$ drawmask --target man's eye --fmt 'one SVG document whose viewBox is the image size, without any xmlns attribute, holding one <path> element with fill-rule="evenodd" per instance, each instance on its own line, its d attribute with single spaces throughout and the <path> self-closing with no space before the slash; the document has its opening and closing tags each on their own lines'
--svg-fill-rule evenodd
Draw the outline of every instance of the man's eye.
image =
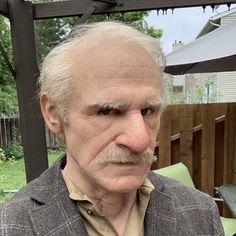
<svg viewBox="0 0 236 236">
<path fill-rule="evenodd" d="M 141 112 L 142 116 L 146 116 L 152 114 L 153 112 L 153 110 L 149 108 L 144 108 L 146 109 L 142 109 Z"/>
<path fill-rule="evenodd" d="M 111 108 L 102 108 L 102 109 L 98 111 L 98 115 L 110 115 L 108 114 L 112 113 L 113 109 Z"/>
</svg>

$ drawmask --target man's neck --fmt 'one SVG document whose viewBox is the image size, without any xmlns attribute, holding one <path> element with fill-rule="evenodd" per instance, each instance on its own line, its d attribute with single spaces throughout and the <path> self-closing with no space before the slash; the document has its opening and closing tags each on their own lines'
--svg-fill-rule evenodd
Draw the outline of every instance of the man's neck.
<svg viewBox="0 0 236 236">
<path fill-rule="evenodd" d="M 103 215 L 109 218 L 114 218 L 119 215 L 121 214 L 128 209 L 131 209 L 135 200 L 136 196 L 136 192 L 126 193 L 124 194 L 110 193 L 106 192 L 108 193 L 104 193 L 102 196 L 96 197 L 86 195 L 91 199 L 91 200 L 97 212 L 101 215 Z"/>
<path fill-rule="evenodd" d="M 123 235 L 128 221 L 128 218 L 136 198 L 136 192 L 132 193 L 121 195 L 116 195 L 106 194 L 100 199 L 91 199 L 92 202 L 96 211 L 101 215 L 105 216 L 111 223 L 116 230 L 119 235 Z"/>
<path fill-rule="evenodd" d="M 99 214 L 106 217 L 110 222 L 116 230 L 119 235 L 123 235 L 128 219 L 131 210 L 133 206 L 136 199 L 137 190 L 131 192 L 121 193 L 116 193 L 110 192 L 104 189 L 97 189 L 96 186 L 89 186 L 88 184 L 84 184 L 79 181 L 79 187 L 76 180 L 81 178 L 76 178 L 70 170 L 69 172 L 66 165 L 63 171 L 74 185 L 79 189 L 81 193 L 82 193 L 88 197 L 92 203 L 94 208 L 97 212 Z"/>
</svg>

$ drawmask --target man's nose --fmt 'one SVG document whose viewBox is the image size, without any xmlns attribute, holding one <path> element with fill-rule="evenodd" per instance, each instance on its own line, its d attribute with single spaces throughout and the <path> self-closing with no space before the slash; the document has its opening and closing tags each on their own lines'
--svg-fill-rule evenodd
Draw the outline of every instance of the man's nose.
<svg viewBox="0 0 236 236">
<path fill-rule="evenodd" d="M 120 146 L 124 146 L 128 148 L 133 152 L 138 153 L 145 151 L 148 148 L 150 144 L 150 137 L 147 131 L 146 125 L 142 115 L 140 114 L 133 114 L 128 118 L 126 117 L 121 128 L 122 129 L 120 134 L 119 135 L 115 140 L 116 145 Z"/>
</svg>

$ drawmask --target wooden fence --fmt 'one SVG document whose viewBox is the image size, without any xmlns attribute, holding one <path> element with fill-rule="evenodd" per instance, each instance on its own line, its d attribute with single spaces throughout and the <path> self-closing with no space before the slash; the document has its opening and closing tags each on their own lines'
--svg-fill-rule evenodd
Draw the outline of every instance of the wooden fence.
<svg viewBox="0 0 236 236">
<path fill-rule="evenodd" d="M 181 161 L 188 167 L 196 187 L 202 191 L 214 196 L 214 187 L 223 185 L 224 184 L 236 184 L 236 103 L 229 103 L 225 104 L 207 104 L 185 105 L 174 105 L 168 106 L 161 119 L 161 125 L 157 144 L 156 153 L 159 158 L 157 164 L 153 165 L 153 169 L 164 167 Z M 223 207 L 223 215 L 228 215 L 227 210 Z"/>
<path fill-rule="evenodd" d="M 11 144 L 12 140 L 15 138 L 20 142 L 21 140 L 19 132 L 19 119 L 17 118 L 0 118 L 0 148 L 4 148 Z M 58 148 L 64 146 L 64 142 L 63 138 L 59 135 L 57 135 L 49 131 L 47 127 L 45 127 L 45 132 L 47 144 L 48 149 L 49 148 Z"/>
<path fill-rule="evenodd" d="M 0 118 L 0 148 L 3 148 L 8 146 L 14 138 L 18 138 L 16 139 L 20 140 L 19 131 L 18 133 L 19 127 L 19 119 L 17 118 Z"/>
</svg>

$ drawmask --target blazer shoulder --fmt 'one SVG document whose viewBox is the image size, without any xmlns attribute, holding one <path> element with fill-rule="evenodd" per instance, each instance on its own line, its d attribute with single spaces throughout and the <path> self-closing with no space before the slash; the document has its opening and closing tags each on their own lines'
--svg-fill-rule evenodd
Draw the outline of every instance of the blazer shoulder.
<svg viewBox="0 0 236 236">
<path fill-rule="evenodd" d="M 51 199 L 54 195 L 56 191 L 55 189 L 62 187 L 58 183 L 58 179 L 60 179 L 60 161 L 58 161 L 43 173 L 37 178 L 29 183 L 13 196 L 13 198 L 8 201 L 4 203 L 0 204 L 0 229 L 3 227 L 14 227 L 24 231 L 31 228 L 30 226 L 31 222 L 30 217 L 30 212 L 46 202 L 46 201 Z"/>
<path fill-rule="evenodd" d="M 168 201 L 169 210 L 175 217 L 178 230 L 184 235 L 224 235 L 222 225 L 220 219 L 218 208 L 213 198 L 207 194 L 200 191 L 194 188 L 186 186 L 179 182 L 169 178 L 154 174 L 149 175 L 151 181 L 155 187 L 155 190 L 152 192 L 151 197 L 150 205 L 153 211 L 157 212 L 156 206 L 160 205 L 160 209 Z"/>
<path fill-rule="evenodd" d="M 151 174 L 150 172 L 149 177 L 151 181 L 154 185 L 155 187 L 155 191 L 160 192 L 162 192 L 171 196 L 174 200 L 177 203 L 181 206 L 182 205 L 192 205 L 190 204 L 196 205 L 200 204 L 202 206 L 206 205 L 205 206 L 209 207 L 209 203 L 211 206 L 214 202 L 213 198 L 207 194 L 198 190 L 198 189 L 192 187 L 188 187 L 178 181 L 175 180 L 167 177 L 152 173 Z"/>
</svg>

